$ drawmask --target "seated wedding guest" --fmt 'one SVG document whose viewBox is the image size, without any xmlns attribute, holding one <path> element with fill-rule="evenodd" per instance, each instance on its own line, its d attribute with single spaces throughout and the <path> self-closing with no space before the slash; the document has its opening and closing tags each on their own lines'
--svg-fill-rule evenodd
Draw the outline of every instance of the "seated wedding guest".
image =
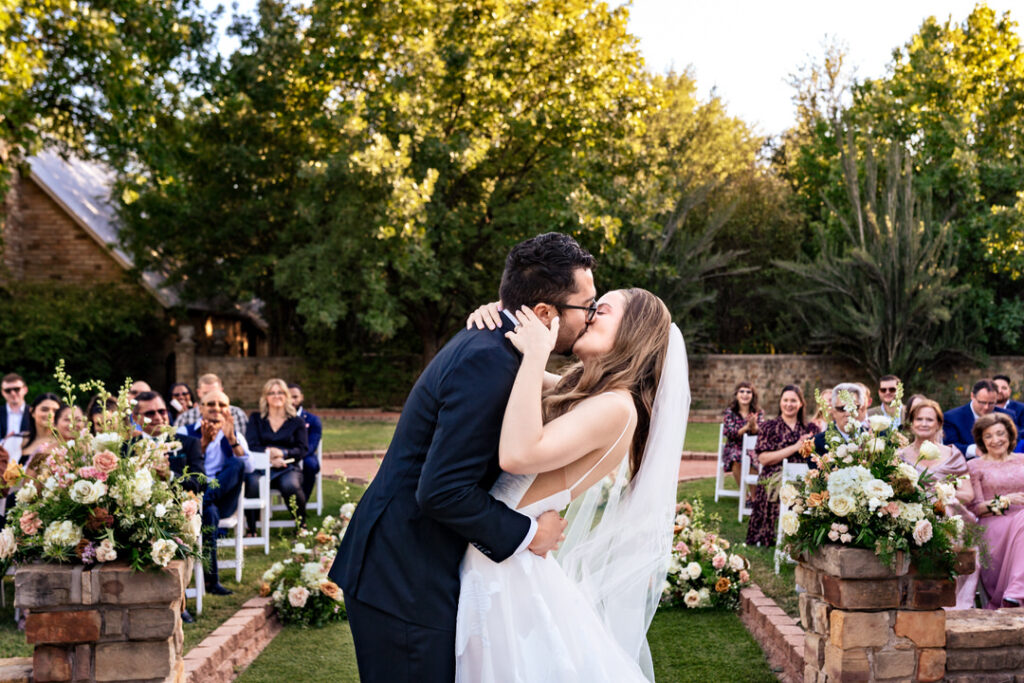
<svg viewBox="0 0 1024 683">
<path fill-rule="evenodd" d="M 907 423 L 914 441 L 899 452 L 901 458 L 922 472 L 928 471 L 931 475 L 931 487 L 940 482 L 951 482 L 967 473 L 967 462 L 961 452 L 955 447 L 942 444 L 943 413 L 938 403 L 926 398 L 919 398 L 907 414 Z M 971 574 L 957 577 L 957 595 L 956 610 L 973 608 L 980 573 L 975 572 Z M 974 494 L 970 478 L 964 478 L 959 484 L 956 494 L 959 504 L 945 509 L 947 515 L 958 514 L 970 521 L 976 521 L 973 514 L 963 507 L 973 502 Z M 921 449 L 927 441 L 937 449 L 932 453 L 926 453 L 922 458 Z M 928 457 L 937 454 L 937 457 Z"/>
<path fill-rule="evenodd" d="M 5 409 L 0 412 L 0 443 L 8 452 L 10 456 L 16 459 L 20 457 L 20 452 L 23 436 L 30 430 L 31 416 L 25 401 L 28 389 L 26 384 L 22 377 L 15 373 L 7 373 L 0 382 L 5 401 Z"/>
<path fill-rule="evenodd" d="M 971 392 L 971 400 L 966 404 L 950 410 L 945 413 L 944 434 L 945 443 L 956 446 L 965 456 L 969 460 L 976 456 L 976 446 L 972 435 L 973 426 L 976 420 L 995 411 L 1008 415 L 1013 419 L 1013 415 L 1001 408 L 996 408 L 997 392 L 995 384 L 990 379 L 982 379 L 975 383 Z"/>
<path fill-rule="evenodd" d="M 817 426 L 819 431 L 823 431 L 827 426 L 829 419 L 829 411 L 823 412 L 820 407 L 815 402 L 813 417 L 808 421 Z M 827 407 L 831 404 L 832 388 L 827 388 L 820 392 L 820 397 Z"/>
<path fill-rule="evenodd" d="M 861 389 L 861 394 L 863 398 L 859 416 L 859 420 L 862 424 L 866 423 L 869 411 L 872 405 L 872 397 L 869 388 L 864 383 L 856 383 Z"/>
<path fill-rule="evenodd" d="M 302 472 L 303 484 L 303 490 L 308 502 L 310 498 L 316 481 L 316 476 L 320 470 L 320 464 L 317 458 L 317 452 L 322 436 L 322 423 L 319 417 L 305 410 L 303 405 L 304 396 L 299 384 L 289 383 L 288 387 L 292 404 L 295 408 L 297 416 L 303 420 L 307 429 L 308 451 L 303 460 Z"/>
<path fill-rule="evenodd" d="M 107 427 L 108 416 L 116 412 L 117 408 L 117 403 L 115 398 L 110 396 L 104 401 L 101 395 L 95 395 L 90 400 L 86 407 L 85 414 L 91 430 L 94 435 L 108 430 Z"/>
<path fill-rule="evenodd" d="M 55 432 L 54 421 L 58 411 L 63 405 L 63 401 L 54 393 L 42 393 L 35 398 L 31 406 L 32 421 L 27 435 L 23 440 L 19 462 L 28 473 L 34 474 L 39 465 L 52 450 L 59 445 Z"/>
<path fill-rule="evenodd" d="M 859 420 L 865 400 L 865 387 L 858 383 L 840 383 L 833 388 L 830 393 L 830 410 L 828 424 L 814 435 L 814 450 L 819 455 L 826 454 L 826 432 L 828 425 L 834 423 L 839 433 L 839 437 L 848 442 L 851 436 L 848 430 L 848 426 L 851 415 L 845 409 L 844 399 L 848 395 L 857 407 L 857 414 L 855 418 L 858 432 L 862 427 Z"/>
<path fill-rule="evenodd" d="M 196 391 L 200 404 L 203 402 L 205 394 L 210 391 L 225 392 L 220 378 L 216 374 L 208 373 L 199 377 Z M 200 419 L 200 405 L 194 405 L 180 413 L 174 422 L 174 427 L 181 427 L 188 424 L 192 424 Z M 236 426 L 243 428 L 247 421 L 247 417 L 241 409 L 235 406 L 229 406 L 229 410 Z"/>
<path fill-rule="evenodd" d="M 80 438 L 82 430 L 86 427 L 86 422 L 83 411 L 76 405 L 62 405 L 55 414 L 55 425 L 58 435 L 65 441 L 72 441 Z"/>
<path fill-rule="evenodd" d="M 906 410 L 908 414 L 913 407 L 916 401 L 927 398 L 927 396 L 920 394 L 912 394 L 907 398 L 906 405 Z"/>
<path fill-rule="evenodd" d="M 741 478 L 743 437 L 747 435 L 757 436 L 760 424 L 764 422 L 764 412 L 759 408 L 757 392 L 751 383 L 743 381 L 736 385 L 733 399 L 723 414 L 723 430 L 724 442 L 722 460 L 723 471 L 732 473 L 738 486 Z"/>
<path fill-rule="evenodd" d="M 137 399 L 138 394 L 145 392 L 151 392 L 152 390 L 149 384 L 145 381 L 137 380 L 132 383 L 129 388 L 128 394 L 130 399 Z"/>
<path fill-rule="evenodd" d="M 900 382 L 899 378 L 894 375 L 884 375 L 879 380 L 878 395 L 881 403 L 868 411 L 868 416 L 884 414 L 893 420 L 893 427 L 899 429 L 902 424 L 904 412 L 904 407 L 895 401 L 897 389 Z"/>
<path fill-rule="evenodd" d="M 301 465 L 308 452 L 308 439 L 306 425 L 302 418 L 298 417 L 292 404 L 287 385 L 283 380 L 275 378 L 265 382 L 260 400 L 260 410 L 250 415 L 246 431 L 249 447 L 254 451 L 267 451 L 272 466 L 270 487 L 280 491 L 289 510 L 293 509 L 299 526 L 305 527 L 305 514 L 306 496 L 304 492 Z M 246 476 L 246 497 L 258 497 L 261 473 L 254 472 Z M 256 528 L 256 510 L 246 512 L 248 530 L 253 533 Z"/>
<path fill-rule="evenodd" d="M 990 562 L 981 568 L 981 582 L 989 598 L 987 609 L 1003 607 L 1020 607 L 1024 597 L 1024 455 L 1010 452 L 1017 437 L 1016 428 L 1010 416 L 1005 413 L 990 413 L 979 417 L 972 429 L 976 442 L 978 457 L 967 462 L 975 494 L 972 508 L 984 530 L 984 538 Z"/>
<path fill-rule="evenodd" d="M 220 519 L 228 517 L 236 513 L 245 472 L 249 467 L 248 457 L 249 447 L 231 415 L 229 397 L 221 391 L 208 391 L 203 397 L 200 404 L 203 416 L 195 423 L 178 428 L 177 434 L 199 439 L 206 476 L 217 481 L 217 486 L 208 486 L 203 494 L 204 527 L 210 527 L 203 541 L 211 551 L 211 562 L 205 569 L 206 591 L 216 595 L 227 595 L 233 593 L 219 582 L 219 573 L 216 561 L 214 539 Z"/>
<path fill-rule="evenodd" d="M 1000 374 L 993 377 L 993 382 L 996 386 L 997 394 L 996 408 L 1001 408 L 1012 414 L 1018 431 L 1018 436 L 1022 436 L 1021 432 L 1024 431 L 1024 403 L 1019 402 L 1012 399 L 1012 390 L 1009 375 Z"/>
<path fill-rule="evenodd" d="M 171 386 L 167 403 L 170 419 L 173 424 L 179 415 L 184 412 L 193 407 L 195 400 L 189 386 L 184 383 L 176 383 Z"/>
<path fill-rule="evenodd" d="M 805 404 L 801 389 L 795 385 L 787 385 L 782 390 L 779 401 L 779 416 L 762 424 L 759 430 L 755 452 L 756 458 L 761 466 L 761 479 L 762 483 L 781 470 L 783 459 L 795 462 L 803 462 L 807 459 L 800 454 L 805 442 L 817 433 L 817 426 L 806 423 L 804 414 Z M 754 487 L 748 500 L 752 510 L 746 538 L 748 545 L 774 546 L 776 539 L 776 527 L 778 515 L 778 502 L 770 500 L 765 485 Z"/>
</svg>

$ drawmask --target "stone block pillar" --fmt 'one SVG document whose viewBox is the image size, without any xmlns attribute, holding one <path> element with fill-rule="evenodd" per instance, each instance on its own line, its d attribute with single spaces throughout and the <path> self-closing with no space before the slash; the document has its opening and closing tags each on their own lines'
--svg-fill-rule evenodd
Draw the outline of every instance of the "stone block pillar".
<svg viewBox="0 0 1024 683">
<path fill-rule="evenodd" d="M 18 567 L 15 578 L 15 606 L 29 610 L 26 622 L 26 639 L 34 646 L 33 677 L 36 682 L 63 681 L 164 681 L 177 683 L 184 680 L 183 635 L 180 616 L 186 587 L 191 575 L 190 563 L 178 560 L 162 570 L 134 573 L 127 564 L 114 563 L 86 568 L 80 565 L 31 564 Z"/>
<path fill-rule="evenodd" d="M 825 546 L 822 550 L 799 564 L 796 573 L 796 584 L 806 590 L 799 597 L 801 622 L 805 630 L 805 683 L 844 683 L 856 681 L 941 681 L 946 674 L 946 614 L 942 607 L 955 605 L 955 583 L 947 580 L 924 579 L 909 570 L 909 559 L 898 559 L 893 569 L 883 565 L 872 551 L 838 546 Z"/>
<path fill-rule="evenodd" d="M 196 370 L 196 356 L 195 351 L 196 343 L 193 338 L 195 329 L 192 325 L 181 325 L 178 329 L 179 337 L 175 344 L 175 382 L 187 384 L 191 387 L 195 387 L 197 377 Z"/>
</svg>

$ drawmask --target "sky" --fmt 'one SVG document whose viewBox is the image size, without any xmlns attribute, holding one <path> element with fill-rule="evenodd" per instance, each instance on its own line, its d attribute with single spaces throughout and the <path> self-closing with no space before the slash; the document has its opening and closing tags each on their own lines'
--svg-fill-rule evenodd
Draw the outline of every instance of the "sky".
<svg viewBox="0 0 1024 683">
<path fill-rule="evenodd" d="M 752 123 L 760 134 L 774 135 L 782 132 L 794 122 L 793 92 L 786 79 L 808 61 L 820 58 L 826 37 L 837 39 L 847 46 L 849 59 L 858 78 L 883 76 L 893 50 L 903 45 L 914 34 L 928 15 L 961 23 L 973 9 L 976 0 L 721 0 L 632 0 L 629 29 L 637 37 L 648 68 L 655 73 L 692 68 L 701 96 L 706 99 L 712 91 L 725 101 L 729 113 Z M 990 0 L 988 5 L 1000 14 L 1008 9 L 1018 22 L 1024 21 L 1024 0 Z M 250 12 L 255 5 L 255 0 L 239 0 L 239 11 Z M 221 42 L 221 51 L 230 51 L 234 43 L 226 39 Z M 208 8 L 216 7 L 218 0 L 203 0 Z"/>
</svg>

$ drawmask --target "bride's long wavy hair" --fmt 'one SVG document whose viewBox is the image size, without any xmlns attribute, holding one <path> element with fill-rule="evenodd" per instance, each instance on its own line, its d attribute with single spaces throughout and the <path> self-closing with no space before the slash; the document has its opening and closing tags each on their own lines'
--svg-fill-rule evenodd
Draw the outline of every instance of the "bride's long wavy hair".
<svg viewBox="0 0 1024 683">
<path fill-rule="evenodd" d="M 619 291 L 627 302 L 610 352 L 584 366 L 580 361 L 570 367 L 559 382 L 543 399 L 544 421 L 549 421 L 567 412 L 580 401 L 602 392 L 623 389 L 628 390 L 634 401 L 638 418 L 630 449 L 630 468 L 633 475 L 639 470 L 649 429 L 651 412 L 668 346 L 671 316 L 667 308 L 660 298 L 644 289 L 632 288 Z"/>
</svg>

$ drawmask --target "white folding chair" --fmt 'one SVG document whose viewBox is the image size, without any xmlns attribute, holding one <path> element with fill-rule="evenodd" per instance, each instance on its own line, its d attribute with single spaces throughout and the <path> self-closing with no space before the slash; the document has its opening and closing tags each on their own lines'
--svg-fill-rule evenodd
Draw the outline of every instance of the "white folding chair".
<svg viewBox="0 0 1024 683">
<path fill-rule="evenodd" d="M 715 501 L 718 502 L 719 498 L 732 497 L 738 498 L 741 492 L 737 489 L 729 489 L 725 488 L 726 477 L 730 474 L 723 470 L 723 462 L 725 442 L 724 431 L 724 423 L 720 426 L 719 435 L 715 487 Z"/>
<path fill-rule="evenodd" d="M 259 482 L 259 494 L 257 498 L 247 498 L 244 493 L 245 487 L 243 486 L 242 500 L 240 506 L 240 510 L 259 510 L 259 516 L 257 524 L 259 535 L 255 537 L 242 537 L 242 546 L 254 546 L 263 545 L 265 554 L 269 554 L 270 540 L 271 495 L 270 480 L 270 473 L 271 469 L 269 455 L 264 451 L 250 451 L 249 458 L 254 470 L 262 473 Z M 244 528 L 244 517 L 242 517 L 242 525 Z"/>
<path fill-rule="evenodd" d="M 316 454 L 319 467 L 317 472 L 314 490 L 315 502 L 311 501 L 307 501 L 307 509 L 315 507 L 317 516 L 322 515 L 323 509 L 323 495 L 322 486 L 323 464 L 323 442 L 321 438 L 317 448 Z"/>
<path fill-rule="evenodd" d="M 782 549 L 783 531 L 779 521 L 783 513 L 790 509 L 783 502 L 780 495 L 779 504 L 779 516 L 777 519 L 777 535 L 774 553 L 774 568 L 775 574 L 779 574 L 781 561 L 784 560 L 793 564 L 794 561 L 785 550 Z M 780 481 L 780 487 L 788 482 L 792 482 L 801 478 L 809 471 L 809 466 L 805 463 L 789 463 L 788 460 L 783 460 Z"/>
<path fill-rule="evenodd" d="M 271 518 L 269 524 L 271 528 L 293 527 L 295 523 L 290 509 L 279 490 L 271 489 Z M 307 500 L 306 510 L 315 509 L 317 515 L 322 514 L 323 507 L 322 480 L 322 440 L 316 451 L 317 458 L 320 468 L 316 474 L 315 485 L 313 493 L 316 499 Z M 288 519 L 273 519 L 273 512 L 287 512 Z"/>
<path fill-rule="evenodd" d="M 219 534 L 215 541 L 218 549 L 218 570 L 235 568 L 235 582 L 241 582 L 244 561 L 243 540 L 245 523 L 244 518 L 244 490 L 244 485 L 239 495 L 239 502 L 235 514 L 229 517 L 220 519 L 219 528 L 231 530 L 234 532 L 224 538 L 219 538 Z M 220 550 L 222 548 L 233 548 L 233 558 L 225 559 Z"/>
<path fill-rule="evenodd" d="M 202 559 L 200 558 L 194 561 L 194 585 L 190 588 L 186 588 L 185 593 L 186 599 L 194 599 L 195 603 L 195 616 L 199 616 L 202 612 L 203 597 L 205 594 L 205 582 Z M 202 547 L 202 538 L 200 537 L 199 541 L 200 551 Z"/>
<path fill-rule="evenodd" d="M 742 447 L 741 472 L 739 496 L 739 510 L 738 521 L 742 522 L 744 516 L 752 515 L 752 509 L 747 505 L 748 487 L 757 485 L 762 467 L 758 465 L 756 474 L 752 472 L 752 454 L 756 446 L 757 435 L 744 435 Z"/>
</svg>

